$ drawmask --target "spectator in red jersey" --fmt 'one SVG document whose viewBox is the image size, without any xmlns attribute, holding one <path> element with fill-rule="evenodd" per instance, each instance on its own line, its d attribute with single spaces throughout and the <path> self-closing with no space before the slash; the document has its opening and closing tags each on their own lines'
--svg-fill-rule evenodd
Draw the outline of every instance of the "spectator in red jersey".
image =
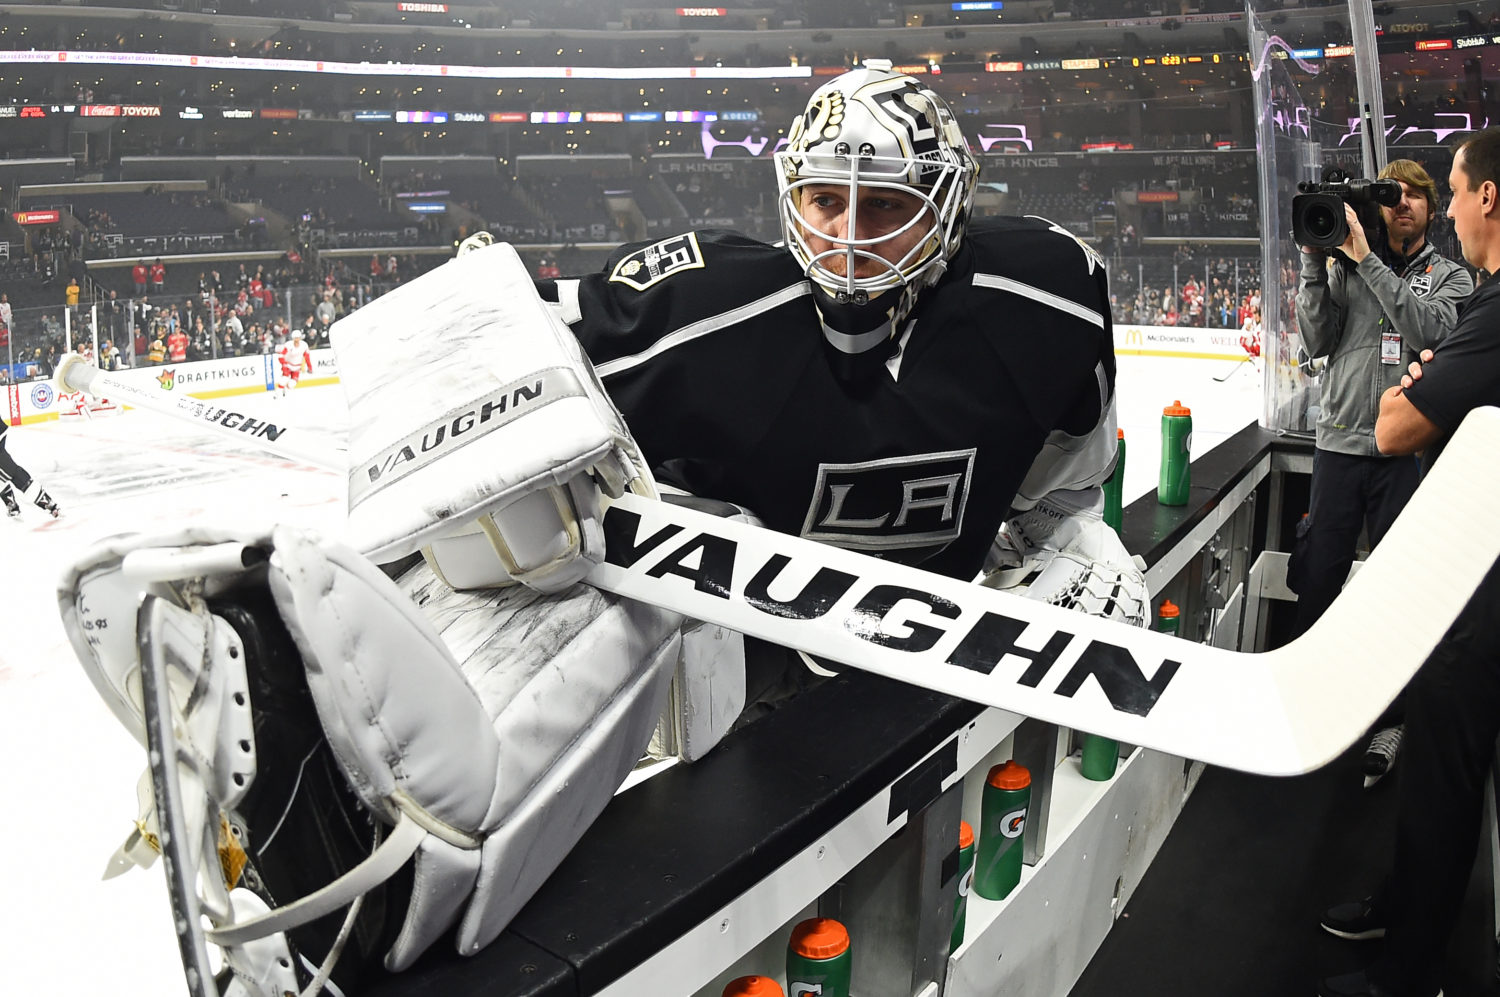
<svg viewBox="0 0 1500 997">
<path fill-rule="evenodd" d="M 150 266 L 150 278 L 153 291 L 159 293 L 163 290 L 166 277 L 166 268 L 160 257 Z"/>
<path fill-rule="evenodd" d="M 148 272 L 146 264 L 144 260 L 139 260 L 132 268 L 131 274 L 135 293 L 138 297 L 146 293 L 148 277 Z"/>
<path fill-rule="evenodd" d="M 187 357 L 187 351 L 189 340 L 188 334 L 179 326 L 170 333 L 167 338 L 167 347 L 168 359 L 174 363 L 184 362 Z"/>
</svg>

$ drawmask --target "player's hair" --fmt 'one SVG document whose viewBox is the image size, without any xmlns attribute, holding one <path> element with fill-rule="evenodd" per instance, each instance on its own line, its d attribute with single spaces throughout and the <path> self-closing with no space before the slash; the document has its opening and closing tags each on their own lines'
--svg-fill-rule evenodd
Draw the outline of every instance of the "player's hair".
<svg viewBox="0 0 1500 997">
<path fill-rule="evenodd" d="M 1500 186 L 1500 126 L 1493 126 L 1475 134 L 1465 137 L 1454 148 L 1455 156 L 1462 151 L 1464 158 L 1460 168 L 1468 179 L 1468 190 L 1474 191 L 1486 180 Z"/>
<path fill-rule="evenodd" d="M 1394 179 L 1422 192 L 1428 204 L 1428 225 L 1439 213 L 1439 198 L 1436 183 L 1421 164 L 1409 159 L 1398 159 L 1388 162 L 1378 175 L 1382 179 Z"/>
</svg>

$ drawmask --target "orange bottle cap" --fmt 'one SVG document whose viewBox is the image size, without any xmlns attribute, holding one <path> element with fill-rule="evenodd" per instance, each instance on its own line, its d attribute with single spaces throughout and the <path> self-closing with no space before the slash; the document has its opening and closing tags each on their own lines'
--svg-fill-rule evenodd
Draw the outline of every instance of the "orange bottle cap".
<svg viewBox="0 0 1500 997">
<path fill-rule="evenodd" d="M 1182 405 L 1181 400 L 1174 400 L 1173 404 L 1164 408 L 1163 413 L 1164 416 L 1191 416 L 1191 409 Z"/>
<path fill-rule="evenodd" d="M 1180 608 L 1169 600 L 1164 600 L 1158 608 L 1158 617 L 1170 617 L 1174 618 L 1180 615 Z"/>
<path fill-rule="evenodd" d="M 988 784 L 998 789 L 1007 790 L 1016 790 L 1028 787 L 1031 782 L 1029 770 L 1013 760 L 993 766 L 988 773 Z"/>
<path fill-rule="evenodd" d="M 1117 428 L 1117 439 L 1122 440 L 1124 439 L 1124 435 L 1123 428 Z"/>
<path fill-rule="evenodd" d="M 724 989 L 721 997 L 784 997 L 784 992 L 775 979 L 763 976 L 746 976 L 731 981 Z"/>
<path fill-rule="evenodd" d="M 975 839 L 973 829 L 967 821 L 961 821 L 959 841 L 961 848 L 967 848 L 973 846 Z"/>
<path fill-rule="evenodd" d="M 811 918 L 801 922 L 793 929 L 789 943 L 790 948 L 802 957 L 821 960 L 836 957 L 849 949 L 850 941 L 847 929 L 837 920 L 830 918 Z"/>
</svg>

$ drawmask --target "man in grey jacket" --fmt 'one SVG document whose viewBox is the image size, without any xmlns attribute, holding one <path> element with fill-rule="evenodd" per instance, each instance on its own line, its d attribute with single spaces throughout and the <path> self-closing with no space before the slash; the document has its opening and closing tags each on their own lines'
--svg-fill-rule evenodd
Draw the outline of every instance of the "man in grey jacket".
<svg viewBox="0 0 1500 997">
<path fill-rule="evenodd" d="M 1379 208 L 1386 235 L 1372 248 L 1355 211 L 1345 204 L 1350 237 L 1331 255 L 1302 246 L 1302 267 L 1295 307 L 1302 342 L 1311 358 L 1328 357 L 1322 383 L 1309 508 L 1299 545 L 1294 584 L 1299 594 L 1298 633 L 1310 627 L 1339 593 L 1354 559 L 1362 527 L 1374 548 L 1417 487 L 1420 469 L 1413 457 L 1385 457 L 1376 448 L 1374 429 L 1382 393 L 1394 386 L 1423 349 L 1433 349 L 1456 324 L 1457 307 L 1475 288 L 1464 267 L 1439 255 L 1426 240 L 1427 229 L 1438 211 L 1436 184 L 1420 164 L 1400 158 L 1389 163 L 1379 176 L 1400 181 L 1404 195 L 1396 206 Z M 1393 764 L 1403 731 L 1399 699 L 1378 722 L 1364 761 L 1366 787 L 1374 784 Z"/>
</svg>

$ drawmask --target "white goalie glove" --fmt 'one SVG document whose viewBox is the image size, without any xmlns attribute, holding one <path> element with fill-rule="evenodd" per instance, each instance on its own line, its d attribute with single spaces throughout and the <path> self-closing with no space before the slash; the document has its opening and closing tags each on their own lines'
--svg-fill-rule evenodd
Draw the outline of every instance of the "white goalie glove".
<svg viewBox="0 0 1500 997">
<path fill-rule="evenodd" d="M 580 585 L 553 596 L 514 586 L 480 593 L 456 593 L 420 564 L 394 583 L 356 551 L 283 526 L 267 537 L 197 529 L 159 538 L 115 537 L 88 551 L 60 582 L 59 603 L 66 631 L 91 681 L 116 716 L 147 749 L 149 772 L 137 827 L 110 865 L 112 873 L 151 862 L 162 851 L 190 995 L 264 997 L 316 992 L 328 979 L 351 995 L 376 965 L 401 970 L 454 925 L 459 952 L 472 954 L 497 935 L 579 839 L 641 756 L 655 725 L 680 651 L 679 617 Z M 215 977 L 205 946 L 219 946 L 226 970 Z"/>
<path fill-rule="evenodd" d="M 628 487 L 650 493 L 649 476 L 632 438 L 571 332 L 540 298 L 524 265 L 511 246 L 467 239 L 460 256 L 366 305 L 334 325 L 331 336 L 350 413 L 349 531 L 355 545 L 377 561 L 391 560 L 421 549 L 445 581 L 460 589 L 492 586 L 515 580 L 543 592 L 559 591 L 581 578 L 603 557 L 600 495 L 617 496 Z"/>
<path fill-rule="evenodd" d="M 1130 555 L 1114 530 L 1102 520 L 1103 494 L 1099 489 L 1055 490 L 1029 510 L 1013 514 L 1001 528 L 986 559 L 982 584 L 1093 615 L 1145 627 L 1149 621 L 1149 595 L 1139 561 Z"/>
</svg>

